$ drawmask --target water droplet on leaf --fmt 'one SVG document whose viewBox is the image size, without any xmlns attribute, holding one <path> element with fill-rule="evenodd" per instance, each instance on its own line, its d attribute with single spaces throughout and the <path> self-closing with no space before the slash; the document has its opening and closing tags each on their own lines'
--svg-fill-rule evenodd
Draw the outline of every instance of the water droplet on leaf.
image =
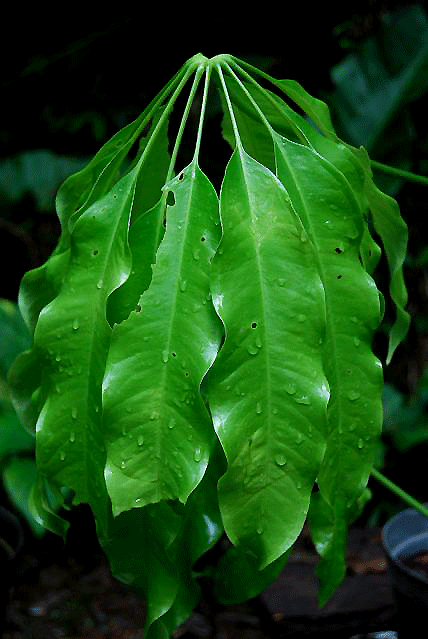
<svg viewBox="0 0 428 639">
<path fill-rule="evenodd" d="M 164 350 L 162 353 L 162 361 L 165 363 L 167 363 L 169 358 L 169 354 L 167 350 Z"/>
<path fill-rule="evenodd" d="M 285 390 L 289 395 L 294 395 L 296 392 L 296 386 L 292 383 L 290 383 L 286 385 Z"/>
<path fill-rule="evenodd" d="M 75 433 L 72 431 L 70 435 L 70 438 L 69 439 L 72 444 L 75 440 Z"/>
<path fill-rule="evenodd" d="M 306 396 L 302 396 L 300 397 L 296 397 L 295 399 L 296 403 L 305 405 L 309 405 L 310 403 L 310 399 Z"/>
<path fill-rule="evenodd" d="M 262 406 L 261 402 L 257 402 L 256 405 L 256 412 L 257 414 L 261 414 L 262 412 Z"/>
<path fill-rule="evenodd" d="M 284 455 L 280 454 L 276 456 L 275 461 L 278 466 L 282 467 L 282 466 L 286 465 L 287 461 Z"/>
<path fill-rule="evenodd" d="M 76 318 L 73 322 L 72 328 L 75 330 L 77 330 L 79 327 L 79 322 Z"/>
<path fill-rule="evenodd" d="M 181 280 L 179 286 L 180 290 L 184 293 L 187 287 L 187 281 L 185 280 Z"/>
<path fill-rule="evenodd" d="M 350 401 L 355 401 L 359 399 L 360 398 L 360 394 L 358 391 L 352 390 L 347 393 L 347 396 Z"/>
<path fill-rule="evenodd" d="M 71 415 L 73 419 L 77 419 L 77 408 L 75 407 L 73 407 L 71 413 Z"/>
<path fill-rule="evenodd" d="M 144 442 L 144 436 L 142 435 L 138 435 L 137 440 L 137 444 L 139 447 L 143 446 Z"/>
<path fill-rule="evenodd" d="M 201 449 L 199 447 L 195 449 L 194 456 L 194 461 L 198 463 L 201 461 L 202 457 Z"/>
</svg>

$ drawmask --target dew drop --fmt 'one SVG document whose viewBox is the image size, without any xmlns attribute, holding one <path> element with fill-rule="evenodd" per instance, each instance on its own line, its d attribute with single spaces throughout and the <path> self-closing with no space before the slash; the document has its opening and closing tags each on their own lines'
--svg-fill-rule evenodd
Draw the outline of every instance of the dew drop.
<svg viewBox="0 0 428 639">
<path fill-rule="evenodd" d="M 75 434 L 73 430 L 70 434 L 69 442 L 70 441 L 72 444 L 75 440 Z"/>
<path fill-rule="evenodd" d="M 286 385 L 285 388 L 286 393 L 290 395 L 294 395 L 296 392 L 296 387 L 294 384 L 290 383 Z"/>
<path fill-rule="evenodd" d="M 196 261 L 198 261 L 200 256 L 200 251 L 199 249 L 195 249 L 193 252 L 193 259 Z"/>
<path fill-rule="evenodd" d="M 284 455 L 280 454 L 276 456 L 275 461 L 278 466 L 283 467 L 285 464 L 286 466 L 287 461 Z"/>
<path fill-rule="evenodd" d="M 152 421 L 157 419 L 159 418 L 159 414 L 158 411 L 154 410 L 153 410 L 150 415 L 150 418 Z"/>
<path fill-rule="evenodd" d="M 201 449 L 199 447 L 195 449 L 194 456 L 194 461 L 198 463 L 201 461 L 202 457 Z"/>
<path fill-rule="evenodd" d="M 302 396 L 300 397 L 296 397 L 295 399 L 296 403 L 305 405 L 309 405 L 310 403 L 310 399 L 306 396 Z"/>
<path fill-rule="evenodd" d="M 262 412 L 262 406 L 261 402 L 257 402 L 256 405 L 256 412 L 257 414 L 261 414 Z"/>
<path fill-rule="evenodd" d="M 185 280 L 181 280 L 179 286 L 180 290 L 183 292 L 185 292 L 187 287 L 187 281 Z"/>
<path fill-rule="evenodd" d="M 124 460 L 122 460 L 120 464 L 121 469 L 124 469 L 126 466 L 126 461 Z"/>
<path fill-rule="evenodd" d="M 175 427 L 175 420 L 172 416 L 172 419 L 171 417 L 168 423 L 168 429 L 171 430 Z"/>
<path fill-rule="evenodd" d="M 97 289 L 102 289 L 103 285 L 103 281 L 101 280 L 100 279 L 96 285 Z"/>
<path fill-rule="evenodd" d="M 263 528 L 260 524 L 257 528 L 257 534 L 259 535 L 263 534 Z"/>
<path fill-rule="evenodd" d="M 60 460 L 63 461 L 65 460 L 65 455 L 64 451 L 61 451 L 60 454 Z"/>
<path fill-rule="evenodd" d="M 359 399 L 360 398 L 360 394 L 358 391 L 352 390 L 347 393 L 347 396 L 350 401 L 355 401 Z"/>
<path fill-rule="evenodd" d="M 363 440 L 361 439 L 359 439 L 358 444 L 358 448 L 361 449 L 363 448 L 364 444 Z"/>
<path fill-rule="evenodd" d="M 306 321 L 306 315 L 302 314 L 298 314 L 297 317 L 297 321 L 301 323 L 305 321 Z"/>
<path fill-rule="evenodd" d="M 79 327 L 79 322 L 76 318 L 73 322 L 72 326 L 73 330 L 77 330 Z"/>
<path fill-rule="evenodd" d="M 258 349 L 256 345 L 250 344 L 247 349 L 248 353 L 251 355 L 255 355 L 258 353 Z"/>
<path fill-rule="evenodd" d="M 278 279 L 278 284 L 280 287 L 284 287 L 285 283 L 285 279 L 281 278 Z"/>
<path fill-rule="evenodd" d="M 77 419 L 77 408 L 75 407 L 73 407 L 71 413 L 71 415 L 73 419 Z"/>
<path fill-rule="evenodd" d="M 299 445 L 302 443 L 303 439 L 303 437 L 301 433 L 298 433 L 297 437 L 296 438 L 296 444 Z"/>
<path fill-rule="evenodd" d="M 137 444 L 139 447 L 143 446 L 144 442 L 144 436 L 142 435 L 138 435 L 137 440 Z"/>
<path fill-rule="evenodd" d="M 164 350 L 162 353 L 162 361 L 165 363 L 167 363 L 169 358 L 169 354 L 167 350 Z"/>
<path fill-rule="evenodd" d="M 355 336 L 354 335 L 353 341 L 355 346 L 357 347 L 359 346 L 361 342 L 359 338 Z"/>
</svg>

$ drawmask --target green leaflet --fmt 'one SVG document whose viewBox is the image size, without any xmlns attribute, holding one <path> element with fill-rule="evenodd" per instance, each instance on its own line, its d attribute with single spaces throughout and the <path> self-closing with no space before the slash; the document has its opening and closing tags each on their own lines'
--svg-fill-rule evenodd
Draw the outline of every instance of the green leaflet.
<svg viewBox="0 0 428 639">
<path fill-rule="evenodd" d="M 323 351 L 324 363 L 331 394 L 328 410 L 330 443 L 323 464 L 328 470 L 320 474 L 319 483 L 325 487 L 325 482 L 329 485 L 327 501 L 341 499 L 345 501 L 353 500 L 365 485 L 372 465 L 375 440 L 381 429 L 382 417 L 381 395 L 382 383 L 381 367 L 371 350 L 372 335 L 381 320 L 377 287 L 362 267 L 359 259 L 360 243 L 363 232 L 363 221 L 357 201 L 353 194 L 359 185 L 353 184 L 353 190 L 340 172 L 308 148 L 275 135 L 275 147 L 277 154 L 278 175 L 289 193 L 295 209 L 311 239 L 325 293 L 326 315 L 326 332 Z M 339 488 L 334 479 L 335 473 L 344 475 Z"/>
<path fill-rule="evenodd" d="M 273 174 L 239 148 L 234 152 L 227 168 L 221 192 L 222 241 L 213 263 L 212 292 L 215 307 L 225 326 L 226 336 L 225 342 L 209 374 L 207 394 L 216 431 L 226 454 L 229 467 L 219 483 L 219 503 L 226 532 L 233 543 L 252 553 L 261 569 L 283 554 L 295 540 L 303 526 L 313 485 L 324 454 L 328 389 L 322 369 L 320 350 L 325 315 L 323 292 L 306 233 L 293 212 L 286 192 Z"/>
<path fill-rule="evenodd" d="M 213 435 L 210 417 L 198 391 L 203 377 L 215 358 L 221 340 L 221 329 L 210 300 L 209 283 L 210 262 L 218 243 L 220 234 L 217 197 L 209 181 L 194 162 L 165 187 L 175 195 L 175 205 L 168 207 L 166 232 L 158 251 L 151 284 L 140 300 L 138 308 L 122 323 L 114 327 L 104 382 L 104 427 L 107 449 L 106 481 L 115 514 L 139 505 L 177 498 L 184 503 L 204 474 L 212 446 Z"/>
<path fill-rule="evenodd" d="M 326 333 L 324 347 L 324 365 L 331 393 L 328 409 L 329 435 L 326 452 L 318 479 L 320 490 L 326 502 L 325 517 L 331 516 L 332 542 L 318 572 L 321 580 L 320 593 L 321 601 L 325 602 L 344 576 L 343 557 L 346 540 L 348 512 L 365 487 L 373 464 L 375 446 L 382 426 L 382 374 L 380 365 L 371 350 L 372 335 L 380 320 L 378 290 L 360 263 L 360 243 L 364 233 L 363 221 L 357 199 L 352 194 L 363 186 L 354 181 L 352 189 L 341 173 L 308 148 L 288 141 L 278 136 L 275 140 L 279 177 L 288 189 L 295 208 L 311 237 L 325 292 L 326 314 Z M 316 183 L 316 194 L 313 188 Z"/>
<path fill-rule="evenodd" d="M 89 502 L 103 535 L 106 531 L 109 509 L 104 477 L 105 452 L 101 418 L 101 387 L 111 331 L 104 315 L 107 296 L 129 273 L 130 263 L 126 241 L 128 225 L 136 179 L 138 172 L 134 170 L 117 183 L 108 194 L 96 202 L 80 216 L 73 229 L 70 261 L 63 286 L 55 299 L 41 311 L 35 332 L 33 350 L 22 357 L 31 359 L 31 368 L 42 370 L 38 376 L 41 386 L 39 405 L 41 409 L 36 423 L 36 453 L 39 472 L 58 486 L 66 486 L 75 492 L 75 502 Z"/>
</svg>

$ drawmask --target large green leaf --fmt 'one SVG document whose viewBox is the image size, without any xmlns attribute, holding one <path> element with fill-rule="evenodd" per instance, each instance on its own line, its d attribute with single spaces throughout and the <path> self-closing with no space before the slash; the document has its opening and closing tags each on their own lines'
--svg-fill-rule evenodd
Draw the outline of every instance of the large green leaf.
<svg viewBox="0 0 428 639">
<path fill-rule="evenodd" d="M 119 181 L 107 195 L 97 201 L 82 214 L 73 228 L 70 261 L 63 286 L 55 299 L 41 311 L 35 332 L 33 349 L 16 360 L 17 371 L 12 370 L 12 379 L 24 361 L 31 360 L 27 375 L 35 368 L 41 370 L 40 412 L 36 426 L 36 452 L 39 471 L 57 485 L 64 485 L 76 493 L 76 502 L 90 503 L 101 529 L 105 531 L 109 509 L 107 493 L 104 481 L 105 448 L 102 429 L 101 389 L 111 330 L 106 320 L 105 311 L 107 296 L 126 276 L 131 266 L 127 246 L 127 232 L 138 168 Z"/>
<path fill-rule="evenodd" d="M 249 156 L 239 146 L 232 156 L 227 168 L 221 192 L 221 213 L 224 235 L 213 264 L 212 291 L 215 307 L 225 326 L 226 336 L 225 342 L 209 375 L 208 397 L 216 431 L 226 454 L 229 467 L 219 483 L 219 501 L 226 532 L 233 543 L 253 553 L 259 568 L 263 568 L 283 554 L 295 540 L 303 526 L 313 485 L 324 453 L 328 388 L 322 369 L 320 349 L 324 328 L 324 296 L 308 236 L 295 215 L 286 191 L 272 173 Z"/>
<path fill-rule="evenodd" d="M 371 344 L 373 333 L 380 321 L 380 306 L 377 288 L 360 262 L 360 244 L 364 234 L 364 222 L 356 193 L 364 188 L 364 181 L 354 172 L 354 182 L 349 182 L 353 174 L 347 174 L 347 178 L 331 164 L 308 148 L 275 135 L 275 146 L 277 153 L 278 175 L 288 190 L 294 206 L 311 238 L 325 293 L 326 315 L 326 332 L 324 346 L 324 365 L 331 393 L 328 409 L 329 434 L 326 452 L 318 478 L 318 483 L 326 505 L 323 516 L 331 518 L 330 526 L 334 541 L 331 547 L 335 556 L 333 578 L 330 568 L 318 571 L 322 581 L 321 590 L 327 597 L 338 584 L 343 576 L 342 568 L 349 509 L 364 490 L 373 464 L 376 442 L 381 431 L 382 419 L 382 373 L 380 364 L 372 353 Z M 331 552 L 326 555 L 326 565 L 331 566 Z M 345 155 L 349 151 L 342 146 Z"/>
<path fill-rule="evenodd" d="M 158 251 L 151 284 L 128 319 L 114 327 L 104 383 L 104 430 L 107 446 L 106 480 L 115 515 L 136 505 L 178 498 L 184 503 L 204 474 L 212 446 L 212 427 L 209 414 L 199 393 L 201 381 L 216 355 L 221 339 L 221 329 L 210 300 L 209 284 L 210 262 L 218 243 L 220 234 L 217 197 L 210 183 L 194 162 L 165 187 L 174 194 L 175 204 L 168 207 L 166 232 Z"/>
</svg>

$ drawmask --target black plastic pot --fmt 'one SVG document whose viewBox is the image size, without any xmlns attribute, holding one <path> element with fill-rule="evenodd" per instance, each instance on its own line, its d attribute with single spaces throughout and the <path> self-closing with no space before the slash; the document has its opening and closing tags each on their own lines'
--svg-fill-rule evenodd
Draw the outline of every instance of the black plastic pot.
<svg viewBox="0 0 428 639">
<path fill-rule="evenodd" d="M 5 508 L 0 505 L 0 585 L 0 633 L 4 628 L 6 607 L 9 599 L 9 594 L 14 582 L 15 572 L 15 559 L 24 542 L 24 535 L 22 527 L 17 517 Z"/>
<path fill-rule="evenodd" d="M 397 631 L 399 639 L 413 639 L 421 635 L 422 629 L 426 627 L 428 611 L 428 558 L 428 519 L 413 509 L 408 509 L 399 513 L 387 522 L 382 531 L 382 540 L 390 568 L 392 583 L 397 609 Z"/>
</svg>

